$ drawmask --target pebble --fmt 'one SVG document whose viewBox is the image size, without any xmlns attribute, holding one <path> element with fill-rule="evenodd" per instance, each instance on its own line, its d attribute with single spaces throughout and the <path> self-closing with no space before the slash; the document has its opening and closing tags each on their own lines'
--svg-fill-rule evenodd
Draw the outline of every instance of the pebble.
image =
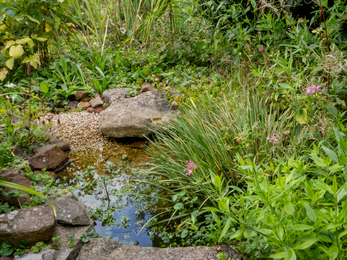
<svg viewBox="0 0 347 260">
<path fill-rule="evenodd" d="M 75 112 L 61 113 L 57 115 L 53 115 L 53 117 L 51 120 L 52 126 L 50 126 L 50 132 L 60 139 L 70 143 L 71 150 L 80 149 L 87 146 L 94 146 L 103 143 L 109 143 L 108 138 L 103 136 L 100 131 L 98 123 L 99 119 L 99 114 L 91 113 L 86 112 L 88 111 L 82 111 L 80 112 Z"/>
</svg>

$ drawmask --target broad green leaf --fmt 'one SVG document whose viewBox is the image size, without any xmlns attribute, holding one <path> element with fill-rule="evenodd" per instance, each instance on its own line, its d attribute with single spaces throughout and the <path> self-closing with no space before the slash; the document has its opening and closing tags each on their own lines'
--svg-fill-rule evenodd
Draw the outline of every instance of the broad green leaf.
<svg viewBox="0 0 347 260">
<path fill-rule="evenodd" d="M 250 228 L 246 228 L 244 232 L 244 237 L 246 238 L 253 237 L 257 235 L 257 232 Z"/>
<path fill-rule="evenodd" d="M 327 224 L 322 230 L 325 230 L 323 231 L 328 230 L 334 229 L 344 224 L 342 223 L 329 223 L 331 224 Z"/>
<path fill-rule="evenodd" d="M 306 203 L 304 203 L 304 208 L 305 206 L 307 216 L 314 222 L 317 220 L 317 216 L 314 210 Z"/>
<path fill-rule="evenodd" d="M 290 226 L 291 229 L 294 230 L 307 230 L 314 229 L 314 227 L 309 225 L 301 224 L 298 224 Z"/>
<path fill-rule="evenodd" d="M 285 252 L 280 252 L 282 253 L 273 254 L 269 256 L 270 258 L 277 259 L 281 259 L 285 257 Z"/>
<path fill-rule="evenodd" d="M 343 232 L 339 234 L 338 239 L 340 239 L 347 234 L 347 230 L 343 231 Z"/>
<path fill-rule="evenodd" d="M 43 82 L 40 83 L 40 88 L 43 93 L 47 94 L 49 92 L 49 88 L 48 84 L 47 84 Z"/>
<path fill-rule="evenodd" d="M 335 260 L 337 258 L 339 251 L 338 247 L 336 245 L 332 245 L 329 249 L 328 251 L 332 258 L 332 260 Z"/>
<path fill-rule="evenodd" d="M 3 81 L 4 81 L 8 72 L 8 69 L 6 68 L 0 68 L 0 80 Z"/>
<path fill-rule="evenodd" d="M 15 11 L 11 9 L 7 9 L 5 12 L 9 17 L 13 18 L 15 16 L 16 12 Z"/>
<path fill-rule="evenodd" d="M 310 157 L 314 160 L 315 164 L 321 167 L 326 167 L 327 165 L 325 164 L 323 159 L 319 157 L 315 154 L 311 154 Z"/>
<path fill-rule="evenodd" d="M 1 12 L 0 17 L 0 22 L 1 24 L 4 16 Z"/>
<path fill-rule="evenodd" d="M 241 237 L 244 231 L 244 227 L 241 228 L 230 237 L 230 240 L 235 239 L 237 239 Z"/>
<path fill-rule="evenodd" d="M 181 234 L 181 238 L 185 238 L 188 234 L 188 230 L 186 229 L 184 230 L 183 230 Z"/>
<path fill-rule="evenodd" d="M 10 54 L 10 56 L 16 59 L 21 57 L 23 55 L 24 51 L 23 46 L 21 45 L 17 45 L 15 46 L 11 46 L 9 54 Z"/>
<path fill-rule="evenodd" d="M 322 148 L 331 159 L 336 163 L 338 163 L 338 157 L 336 153 L 330 149 L 326 147 L 322 146 Z"/>
<path fill-rule="evenodd" d="M 332 190 L 330 188 L 327 184 L 323 182 L 319 179 L 315 180 L 312 180 L 315 186 L 320 189 L 324 190 L 332 194 L 333 194 Z"/>
<path fill-rule="evenodd" d="M 178 203 L 174 205 L 174 209 L 179 210 L 184 209 L 184 207 L 183 203 Z"/>
<path fill-rule="evenodd" d="M 296 260 L 296 255 L 293 249 L 289 247 L 285 246 L 287 247 L 284 247 L 285 251 L 285 260 Z"/>
<path fill-rule="evenodd" d="M 296 121 L 302 125 L 305 124 L 307 124 L 308 120 L 307 114 L 307 110 L 302 108 L 302 109 L 299 110 L 295 115 L 295 117 Z"/>
<path fill-rule="evenodd" d="M 11 58 L 6 61 L 6 65 L 11 71 L 13 69 L 14 63 L 14 58 Z"/>
<path fill-rule="evenodd" d="M 317 238 L 310 238 L 306 240 L 302 243 L 298 245 L 294 245 L 293 249 L 297 250 L 301 250 L 305 249 L 309 247 L 318 241 L 320 240 Z"/>
<path fill-rule="evenodd" d="M 338 112 L 336 108 L 335 109 L 334 105 L 330 104 L 328 106 L 327 104 L 327 109 L 329 113 L 330 114 L 336 118 L 338 114 Z"/>
<path fill-rule="evenodd" d="M 225 235 L 229 230 L 231 224 L 231 220 L 229 217 L 222 231 L 218 241 L 219 242 L 223 239 Z"/>
<path fill-rule="evenodd" d="M 295 209 L 292 203 L 291 202 L 287 202 L 284 206 L 284 211 L 289 214 L 292 215 L 294 215 Z"/>
</svg>

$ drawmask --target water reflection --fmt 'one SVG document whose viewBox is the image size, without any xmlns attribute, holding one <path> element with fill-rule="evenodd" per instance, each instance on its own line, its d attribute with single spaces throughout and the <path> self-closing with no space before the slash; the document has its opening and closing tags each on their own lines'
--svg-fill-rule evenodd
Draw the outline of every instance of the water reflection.
<svg viewBox="0 0 347 260">
<path fill-rule="evenodd" d="M 141 194 L 145 194 L 153 196 L 157 195 L 158 191 L 154 186 L 137 181 L 140 179 L 146 181 L 154 178 L 145 174 L 143 170 L 141 175 L 136 168 L 147 169 L 143 164 L 149 160 L 145 152 L 141 149 L 131 148 L 129 144 L 122 144 L 113 142 L 94 147 L 89 147 L 76 151 L 72 151 L 69 156 L 73 161 L 65 170 L 59 173 L 61 183 L 70 186 L 82 185 L 83 187 L 74 191 L 75 195 L 88 207 L 95 222 L 95 229 L 101 236 L 110 237 L 119 241 L 125 244 L 133 244 L 145 247 L 161 247 L 165 246 L 163 238 L 157 233 L 156 228 L 150 228 L 146 227 L 138 234 L 143 225 L 154 216 L 164 211 L 164 209 L 171 206 L 167 201 L 158 200 L 151 197 L 138 196 Z M 168 217 L 163 215 L 157 220 L 159 221 Z M 168 229 L 173 228 L 174 221 Z M 91 165 L 94 169 L 90 170 Z"/>
</svg>

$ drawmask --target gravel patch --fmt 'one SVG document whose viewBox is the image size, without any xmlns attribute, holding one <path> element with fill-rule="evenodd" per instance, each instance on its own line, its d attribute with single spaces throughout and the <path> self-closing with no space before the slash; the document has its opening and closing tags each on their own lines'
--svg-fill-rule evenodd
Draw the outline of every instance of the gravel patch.
<svg viewBox="0 0 347 260">
<path fill-rule="evenodd" d="M 55 136 L 67 142 L 69 142 L 71 149 L 78 149 L 82 148 L 86 146 L 92 146 L 108 142 L 108 138 L 103 136 L 100 131 L 98 123 L 99 119 L 99 114 L 91 113 L 85 111 L 80 112 L 75 112 L 61 113 L 57 115 L 52 115 L 54 117 L 49 121 L 55 125 L 50 126 L 50 132 Z M 47 116 L 48 117 L 53 117 L 51 116 Z"/>
</svg>

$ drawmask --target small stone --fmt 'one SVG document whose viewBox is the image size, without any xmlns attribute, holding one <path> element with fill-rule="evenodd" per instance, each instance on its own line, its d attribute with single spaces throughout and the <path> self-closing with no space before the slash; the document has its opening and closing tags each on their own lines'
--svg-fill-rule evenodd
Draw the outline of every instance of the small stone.
<svg viewBox="0 0 347 260">
<path fill-rule="evenodd" d="M 101 97 L 97 97 L 89 101 L 90 105 L 95 108 L 96 107 L 103 105 L 103 101 L 102 101 Z"/>
<path fill-rule="evenodd" d="M 69 144 L 69 143 L 64 141 L 60 139 L 55 137 L 51 137 L 49 140 L 49 143 L 54 145 L 58 147 L 65 152 L 67 152 L 71 151 Z"/>
<path fill-rule="evenodd" d="M 37 153 L 29 159 L 29 166 L 33 169 L 42 169 L 42 168 L 55 170 L 56 169 L 61 168 L 68 160 L 68 156 L 61 149 L 54 145 L 45 145 L 37 149 Z"/>
<path fill-rule="evenodd" d="M 87 112 L 92 113 L 96 113 L 98 114 L 104 110 L 106 109 L 101 106 L 97 106 L 99 107 L 91 107 L 87 108 Z"/>
<path fill-rule="evenodd" d="M 76 109 L 79 103 L 78 101 L 72 101 L 69 103 L 70 109 L 71 110 L 72 110 Z"/>
<path fill-rule="evenodd" d="M 149 142 L 146 140 L 144 141 L 138 141 L 131 144 L 130 145 L 131 148 L 136 148 L 141 149 L 147 145 L 148 145 Z"/>
<path fill-rule="evenodd" d="M 75 98 L 77 101 L 88 102 L 90 98 L 89 97 L 89 93 L 88 93 L 85 91 L 76 91 Z"/>
<path fill-rule="evenodd" d="M 146 85 L 142 87 L 139 93 L 139 94 L 144 93 L 150 91 L 159 91 L 157 89 L 150 85 Z"/>
<path fill-rule="evenodd" d="M 80 102 L 77 106 L 77 108 L 86 108 L 90 107 L 90 103 L 88 102 Z"/>
<path fill-rule="evenodd" d="M 16 256 L 15 256 L 14 260 L 55 260 L 55 256 L 57 252 L 56 250 L 51 249 L 47 248 L 43 248 L 37 253 L 33 253 L 33 252 L 29 250 L 26 252 L 29 252 L 22 255 Z M 1 260 L 1 257 L 0 259 Z"/>
</svg>

